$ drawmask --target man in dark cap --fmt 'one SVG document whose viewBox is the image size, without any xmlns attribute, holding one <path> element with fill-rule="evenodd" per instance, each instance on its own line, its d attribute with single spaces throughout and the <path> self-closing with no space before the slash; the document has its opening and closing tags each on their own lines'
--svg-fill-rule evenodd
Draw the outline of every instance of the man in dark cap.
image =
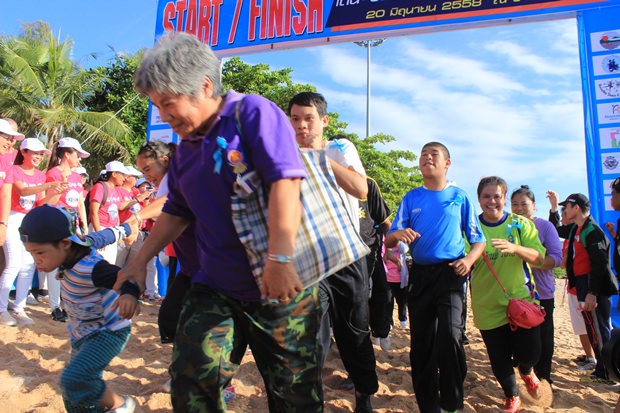
<svg viewBox="0 0 620 413">
<path fill-rule="evenodd" d="M 595 222 L 590 214 L 590 202 L 586 196 L 579 193 L 568 195 L 565 201 L 558 204 L 565 208 L 567 218 L 575 223 L 571 226 L 568 238 L 568 247 L 566 268 L 570 288 L 576 287 L 577 296 L 585 322 L 587 332 L 594 349 L 597 360 L 596 368 L 591 375 L 582 377 L 581 381 L 609 383 L 609 376 L 602 359 L 602 347 L 610 339 L 611 329 L 611 300 L 610 296 L 618 293 L 616 279 L 611 270 L 609 260 L 609 252 L 610 244 L 602 229 Z"/>
</svg>

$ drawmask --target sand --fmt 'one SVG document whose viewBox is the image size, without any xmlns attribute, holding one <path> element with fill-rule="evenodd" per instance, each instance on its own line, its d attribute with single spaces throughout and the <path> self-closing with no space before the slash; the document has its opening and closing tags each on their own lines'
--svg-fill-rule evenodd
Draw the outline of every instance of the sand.
<svg viewBox="0 0 620 413">
<path fill-rule="evenodd" d="M 27 412 L 52 413 L 64 411 L 59 385 L 59 376 L 70 354 L 70 348 L 66 324 L 51 321 L 48 307 L 43 304 L 28 307 L 27 311 L 36 322 L 31 328 L 21 328 L 0 326 L 0 341 L 2 348 L 0 359 L 0 411 L 7 413 Z M 132 338 L 127 347 L 112 363 L 104 375 L 110 386 L 120 393 L 133 395 L 140 405 L 137 412 L 170 412 L 171 408 L 169 395 L 159 391 L 167 377 L 167 368 L 172 345 L 160 344 L 156 322 L 159 306 L 152 304 L 145 304 L 141 315 L 135 320 Z M 571 360 L 582 353 L 577 336 L 572 335 L 567 302 L 563 301 L 561 291 L 565 281 L 559 281 L 556 299 L 555 322 L 556 327 L 555 340 L 553 404 L 547 408 L 534 405 L 525 396 L 522 412 L 611 412 L 619 396 L 620 386 L 579 383 L 579 376 L 583 375 Z M 412 388 L 409 370 L 409 331 L 396 327 L 392 332 L 392 349 L 386 352 L 375 346 L 380 389 L 373 399 L 374 412 L 399 412 L 414 413 L 419 411 Z M 484 345 L 479 333 L 473 326 L 470 314 L 467 333 L 471 343 L 466 348 L 469 371 L 465 383 L 465 412 L 498 412 L 503 395 L 491 372 Z M 233 381 L 238 396 L 228 404 L 229 411 L 238 413 L 267 412 L 266 397 L 261 379 L 251 354 L 248 350 L 238 374 Z M 336 351 L 332 351 L 324 370 L 325 412 L 353 412 L 353 392 L 339 389 L 346 375 Z"/>
</svg>

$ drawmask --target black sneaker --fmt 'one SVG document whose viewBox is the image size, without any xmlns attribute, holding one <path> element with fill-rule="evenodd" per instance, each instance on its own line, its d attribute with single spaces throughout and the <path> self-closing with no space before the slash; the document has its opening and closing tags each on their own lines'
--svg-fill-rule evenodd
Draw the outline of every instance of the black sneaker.
<svg viewBox="0 0 620 413">
<path fill-rule="evenodd" d="M 354 412 L 357 413 L 372 413 L 372 409 L 371 400 L 372 394 L 366 394 L 360 393 L 356 391 L 355 393 L 356 399 L 356 406 Z"/>
<path fill-rule="evenodd" d="M 58 307 L 51 312 L 51 316 L 52 320 L 60 322 L 66 322 L 67 318 L 68 318 L 65 312 Z"/>
</svg>

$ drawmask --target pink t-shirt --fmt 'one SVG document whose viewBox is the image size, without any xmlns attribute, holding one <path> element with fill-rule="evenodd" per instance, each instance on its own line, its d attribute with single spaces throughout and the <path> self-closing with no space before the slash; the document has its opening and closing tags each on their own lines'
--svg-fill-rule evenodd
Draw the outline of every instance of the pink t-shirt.
<svg viewBox="0 0 620 413">
<path fill-rule="evenodd" d="M 71 172 L 66 181 L 69 187 L 65 192 L 60 195 L 57 205 L 72 209 L 77 209 L 79 204 L 80 196 L 84 189 L 82 183 L 81 176 L 75 172 Z M 59 167 L 55 167 L 46 172 L 46 182 L 65 182 L 62 171 Z"/>
<path fill-rule="evenodd" d="M 21 182 L 28 187 L 41 185 L 45 183 L 45 174 L 39 170 L 35 170 L 33 175 L 26 174 L 22 168 L 16 165 L 12 167 L 11 179 L 6 181 L 6 183 L 10 183 Z M 13 186 L 11 201 L 11 210 L 17 212 L 26 213 L 34 207 L 36 202 L 43 198 L 44 193 L 43 191 L 36 194 L 25 196 L 21 196 L 17 191 L 15 186 Z"/>
<path fill-rule="evenodd" d="M 119 205 L 122 203 L 121 196 L 117 187 L 113 188 L 113 189 L 108 186 L 108 195 L 105 204 L 101 205 L 98 213 L 99 221 L 101 228 L 108 228 L 114 226 L 119 225 Z M 104 193 L 103 185 L 108 185 L 103 182 L 99 182 L 92 187 L 90 193 L 90 202 L 95 201 L 102 202 Z"/>
<path fill-rule="evenodd" d="M 134 187 L 129 191 L 124 187 L 117 187 L 118 190 L 121 195 L 122 203 L 129 201 L 134 197 L 136 197 L 140 193 L 139 189 Z M 123 210 L 119 212 L 120 222 L 124 222 L 128 219 L 135 213 L 139 212 L 141 208 L 140 203 L 134 203 L 130 208 Z"/>
<path fill-rule="evenodd" d="M 387 282 L 392 283 L 401 283 L 401 273 L 398 268 L 397 264 L 390 260 L 385 259 L 385 263 L 386 271 L 386 276 Z M 385 253 L 386 255 L 389 254 L 400 260 L 400 255 L 398 247 L 394 248 L 388 249 Z"/>
<path fill-rule="evenodd" d="M 12 161 L 6 156 L 0 156 L 0 186 L 6 183 L 12 183 L 11 179 L 12 167 L 13 169 Z"/>
</svg>

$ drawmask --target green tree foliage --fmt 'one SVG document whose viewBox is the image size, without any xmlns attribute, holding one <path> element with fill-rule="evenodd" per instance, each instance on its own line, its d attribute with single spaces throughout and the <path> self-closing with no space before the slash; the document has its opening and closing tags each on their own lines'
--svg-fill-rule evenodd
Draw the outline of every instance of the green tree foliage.
<svg viewBox="0 0 620 413">
<path fill-rule="evenodd" d="M 270 70 L 269 65 L 265 64 L 250 65 L 244 62 L 239 57 L 233 57 L 225 62 L 222 69 L 222 82 L 225 89 L 233 89 L 238 92 L 249 94 L 258 94 L 276 103 L 282 110 L 287 111 L 289 101 L 294 95 L 303 91 L 316 91 L 315 87 L 307 84 L 297 84 L 293 82 L 291 77 L 292 69 L 288 68 L 279 70 Z"/>
<path fill-rule="evenodd" d="M 72 61 L 70 57 L 73 45 L 72 40 L 56 38 L 46 22 L 25 24 L 19 36 L 0 36 L 0 116 L 15 118 L 20 128 L 27 136 L 37 136 L 47 140 L 47 144 L 50 148 L 59 139 L 66 136 L 71 136 L 81 141 L 92 136 L 84 148 L 93 153 L 107 154 L 117 159 L 126 160 L 128 152 L 122 142 L 122 137 L 129 131 L 124 123 L 117 119 L 112 118 L 113 113 L 92 111 L 87 108 L 85 101 L 94 93 L 95 87 L 101 79 L 96 76 L 92 76 Z"/>
<path fill-rule="evenodd" d="M 422 185 L 422 178 L 416 162 L 417 157 L 413 152 L 406 150 L 394 150 L 382 151 L 377 149 L 375 145 L 385 145 L 396 140 L 393 136 L 381 133 L 365 138 L 358 138 L 356 134 L 344 135 L 353 142 L 358 150 L 361 160 L 366 170 L 367 175 L 375 180 L 391 210 L 395 213 L 401 200 L 408 191 Z"/>
<path fill-rule="evenodd" d="M 142 51 L 133 55 L 117 54 L 113 60 L 106 66 L 102 66 L 89 70 L 89 74 L 92 78 L 100 80 L 92 94 L 86 99 L 85 104 L 90 110 L 99 111 L 119 112 L 117 116 L 128 128 L 128 132 L 119 138 L 119 142 L 127 149 L 130 159 L 130 163 L 134 161 L 140 146 L 145 142 L 148 112 L 148 99 L 138 94 L 133 85 L 136 70 L 141 60 Z M 100 162 L 106 160 L 101 158 Z"/>
</svg>

